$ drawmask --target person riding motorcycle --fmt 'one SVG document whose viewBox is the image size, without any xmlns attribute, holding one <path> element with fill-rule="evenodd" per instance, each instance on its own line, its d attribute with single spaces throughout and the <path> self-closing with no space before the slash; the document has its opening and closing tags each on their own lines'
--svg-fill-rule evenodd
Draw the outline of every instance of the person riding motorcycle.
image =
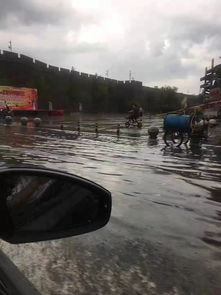
<svg viewBox="0 0 221 295">
<path fill-rule="evenodd" d="M 133 122 L 135 122 L 139 117 L 139 106 L 135 104 L 133 104 L 131 110 L 129 111 L 129 115 L 128 119 Z"/>
</svg>

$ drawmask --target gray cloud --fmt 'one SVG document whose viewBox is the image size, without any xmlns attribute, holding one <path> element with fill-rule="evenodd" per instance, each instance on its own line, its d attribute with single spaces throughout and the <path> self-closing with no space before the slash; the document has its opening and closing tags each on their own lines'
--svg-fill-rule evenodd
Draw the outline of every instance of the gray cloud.
<svg viewBox="0 0 221 295">
<path fill-rule="evenodd" d="M 109 69 L 113 78 L 126 80 L 131 69 L 135 79 L 141 80 L 146 84 L 160 84 L 166 81 L 173 86 L 179 80 L 180 90 L 187 89 L 190 79 L 197 81 L 202 73 L 204 68 L 212 57 L 220 56 L 221 38 L 220 34 L 221 24 L 219 20 L 220 2 L 216 0 L 193 1 L 165 0 L 140 0 L 138 4 L 131 0 L 127 0 L 127 5 L 117 0 L 106 1 L 111 5 L 102 7 L 97 0 L 97 8 L 85 10 L 71 7 L 74 1 L 65 0 L 16 0 L 0 1 L 0 47 L 4 49 L 11 38 L 15 49 L 21 52 L 43 60 L 48 63 L 70 68 L 73 64 L 80 71 L 103 74 Z M 193 91 L 198 91 L 198 81 L 195 86 L 191 86 Z M 82 39 L 82 27 L 85 34 Z"/>
<path fill-rule="evenodd" d="M 182 42 L 184 41 L 188 41 L 194 43 L 203 43 L 206 39 L 216 37 L 220 40 L 220 37 L 221 23 L 214 21 L 202 18 L 195 18 L 192 16 L 188 16 L 184 17 L 179 17 L 181 18 L 174 17 L 171 21 L 171 37 Z M 175 24 L 175 28 L 174 30 L 174 26 Z"/>
<path fill-rule="evenodd" d="M 38 24 L 39 26 L 47 24 L 57 25 L 61 25 L 67 23 L 71 21 L 72 24 L 78 25 L 81 20 L 82 16 L 73 10 L 69 1 L 54 0 L 53 2 L 49 1 L 40 1 L 40 3 L 34 0 L 6 0 L 8 1 L 1 0 L 0 8 L 0 23 L 5 27 L 9 27 L 14 26 L 14 22 L 16 21 L 21 24 L 26 26 L 34 24 Z"/>
</svg>

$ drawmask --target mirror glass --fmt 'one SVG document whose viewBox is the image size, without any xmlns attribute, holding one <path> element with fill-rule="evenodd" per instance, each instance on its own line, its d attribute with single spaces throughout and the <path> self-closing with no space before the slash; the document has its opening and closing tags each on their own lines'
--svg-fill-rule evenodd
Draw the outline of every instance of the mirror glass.
<svg viewBox="0 0 221 295">
<path fill-rule="evenodd" d="M 81 228 L 83 232 L 91 231 L 86 226 L 97 224 L 97 229 L 107 222 L 107 217 L 109 209 L 108 206 L 107 191 L 91 183 L 75 181 L 69 178 L 65 179 L 54 176 L 34 175 L 21 175 L 19 172 L 19 175 L 4 175 L 1 179 L 1 188 L 2 193 L 1 201 L 3 199 L 10 219 L 11 227 L 13 230 L 13 235 L 17 235 L 17 239 L 30 233 L 35 234 L 33 240 L 37 240 L 42 238 L 37 238 L 38 233 L 44 234 L 51 238 L 58 235 L 62 236 L 70 230 Z"/>
</svg>

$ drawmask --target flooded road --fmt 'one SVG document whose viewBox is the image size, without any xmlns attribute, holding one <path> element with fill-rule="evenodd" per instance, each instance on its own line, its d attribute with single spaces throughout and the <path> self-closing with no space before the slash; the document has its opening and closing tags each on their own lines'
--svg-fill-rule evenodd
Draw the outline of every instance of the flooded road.
<svg viewBox="0 0 221 295">
<path fill-rule="evenodd" d="M 2 166 L 9 164 L 33 164 L 61 170 L 82 176 L 98 183 L 112 192 L 113 202 L 112 216 L 108 225 L 99 231 L 76 237 L 61 240 L 20 245 L 10 245 L 1 241 L 1 247 L 43 294 L 160 294 L 221 294 L 221 147 L 206 143 L 201 146 L 182 146 L 178 148 L 165 147 L 161 133 L 156 141 L 148 139 L 147 130 L 150 126 L 162 127 L 162 119 L 155 117 L 145 117 L 143 130 L 121 128 L 119 138 L 116 134 L 117 124 L 124 125 L 124 118 L 119 116 L 72 115 L 64 119 L 64 130 L 59 129 L 61 123 L 58 119 L 44 120 L 41 127 L 35 129 L 31 123 L 25 127 L 15 122 L 10 126 L 0 126 L 0 161 Z M 77 131 L 77 122 L 80 118 L 81 124 L 81 135 Z M 98 137 L 95 133 L 95 123 L 98 123 Z"/>
</svg>

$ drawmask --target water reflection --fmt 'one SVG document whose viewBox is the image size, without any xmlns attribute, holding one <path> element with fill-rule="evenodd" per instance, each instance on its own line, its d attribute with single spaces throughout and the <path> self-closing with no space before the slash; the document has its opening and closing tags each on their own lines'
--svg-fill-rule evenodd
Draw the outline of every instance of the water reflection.
<svg viewBox="0 0 221 295">
<path fill-rule="evenodd" d="M 67 117 L 64 121 L 64 130 L 60 130 L 60 120 L 45 120 L 39 128 L 34 128 L 14 123 L 10 127 L 0 126 L 0 158 L 2 163 L 15 163 L 38 164 L 71 172 L 88 178 L 103 185 L 113 192 L 116 204 L 113 213 L 122 215 L 120 201 L 122 197 L 130 216 L 138 214 L 143 206 L 145 214 L 139 213 L 134 222 L 140 227 L 144 219 L 150 224 L 159 224 L 160 220 L 166 227 L 165 232 L 172 232 L 174 219 L 181 221 L 180 210 L 191 213 L 193 218 L 199 222 L 199 215 L 204 218 L 203 213 L 194 213 L 199 211 L 198 206 L 194 201 L 200 199 L 200 205 L 206 211 L 210 210 L 210 221 L 218 216 L 216 210 L 207 203 L 209 198 L 216 208 L 219 202 L 219 189 L 218 184 L 221 178 L 221 147 L 202 142 L 195 139 L 185 146 L 177 147 L 165 147 L 161 132 L 157 139 L 150 139 L 147 134 L 148 126 L 155 126 L 161 129 L 162 119 L 144 117 L 142 130 L 124 128 L 124 118 L 117 116 L 89 116 L 81 114 L 81 135 L 77 130 L 77 123 L 80 117 Z M 174 210 L 170 221 L 162 221 L 158 214 L 154 215 L 154 208 L 149 207 L 150 202 L 161 208 L 161 206 L 170 208 Z M 202 181 L 210 181 L 211 192 L 202 186 Z M 130 199 L 137 200 L 145 203 L 135 204 L 130 208 Z M 99 135 L 97 138 L 94 127 L 97 122 L 99 127 Z M 119 137 L 116 132 L 118 124 L 122 125 Z M 190 230 L 186 225 L 186 231 Z"/>
<path fill-rule="evenodd" d="M 218 232 L 209 231 L 205 231 L 204 233 L 204 237 L 202 237 L 202 241 L 210 245 L 217 247 L 221 247 L 221 232 L 216 233 Z M 221 211 L 217 213 L 219 213 L 220 215 Z"/>
<path fill-rule="evenodd" d="M 220 247 L 221 205 L 221 147 L 204 142 L 192 140 L 187 146 L 183 145 L 179 148 L 165 147 L 161 133 L 156 140 L 148 139 L 147 131 L 149 126 L 162 127 L 162 118 L 153 117 L 144 117 L 142 130 L 124 128 L 125 116 L 95 115 L 80 114 L 67 117 L 64 121 L 64 130 L 60 130 L 60 120 L 44 120 L 40 128 L 22 127 L 13 123 L 10 127 L 0 126 L 0 158 L 3 165 L 10 163 L 39 164 L 51 168 L 55 168 L 83 176 L 101 184 L 112 192 L 113 198 L 113 208 L 111 222 L 104 230 L 78 239 L 79 249 L 77 256 L 74 250 L 76 244 L 69 239 L 65 242 L 69 248 L 63 265 L 74 265 L 73 258 L 85 263 L 85 253 L 91 257 L 91 269 L 84 268 L 84 273 L 87 273 L 87 281 L 93 285 L 94 271 L 103 278 L 102 274 L 97 271 L 105 264 L 111 252 L 108 247 L 115 242 L 119 247 L 114 254 L 113 263 L 118 269 L 119 275 L 126 271 L 120 262 L 123 255 L 127 261 L 128 267 L 132 267 L 132 274 L 134 269 L 134 262 L 138 261 L 141 269 L 148 251 L 142 251 L 143 245 L 153 241 L 164 246 L 173 250 L 186 257 L 197 258 L 201 265 L 203 261 L 213 262 Z M 59 255 L 63 258 L 64 244 L 55 244 L 51 247 L 44 243 L 44 251 L 39 251 L 48 261 L 43 270 L 44 275 L 50 277 L 62 277 L 62 283 L 73 285 L 73 277 L 65 275 L 65 267 L 58 267 L 48 258 L 53 256 L 56 262 Z M 119 241 L 124 245 L 130 239 L 136 242 L 138 251 L 126 251 Z M 22 269 L 30 244 L 24 250 L 24 255 L 14 255 L 20 262 Z M 35 258 L 37 246 L 33 245 L 32 264 L 47 260 Z M 94 126 L 97 122 L 99 127 L 99 135 L 96 139 Z M 77 121 L 81 120 L 81 132 L 80 137 L 77 131 Z M 121 124 L 120 137 L 116 135 L 117 124 Z M 140 273 L 145 274 L 150 270 L 145 265 Z M 100 245 L 101 251 L 90 252 L 94 243 L 94 250 Z M 108 252 L 107 257 L 101 259 L 101 253 Z M 126 284 L 131 285 L 131 280 L 127 279 Z M 13 248 L 9 248 L 8 253 L 13 253 Z M 76 269 L 69 273 L 77 274 Z M 28 275 L 33 277 L 32 269 Z M 51 264 L 56 266 L 52 271 Z M 140 276 L 138 284 L 143 280 Z M 97 267 L 96 260 L 100 263 Z M 133 261 L 127 257 L 133 257 Z M 81 267 L 83 263 L 77 265 Z"/>
<path fill-rule="evenodd" d="M 211 188 L 210 191 L 211 195 L 210 199 L 216 202 L 221 203 L 221 187 L 216 187 L 218 188 L 214 187 L 216 188 Z"/>
<path fill-rule="evenodd" d="M 202 139 L 200 138 L 191 138 L 190 141 L 189 146 L 191 151 L 193 155 L 198 155 L 200 159 L 200 156 L 202 156 Z"/>
<path fill-rule="evenodd" d="M 148 145 L 151 146 L 155 146 L 159 144 L 159 139 L 154 139 L 148 138 Z"/>
</svg>

